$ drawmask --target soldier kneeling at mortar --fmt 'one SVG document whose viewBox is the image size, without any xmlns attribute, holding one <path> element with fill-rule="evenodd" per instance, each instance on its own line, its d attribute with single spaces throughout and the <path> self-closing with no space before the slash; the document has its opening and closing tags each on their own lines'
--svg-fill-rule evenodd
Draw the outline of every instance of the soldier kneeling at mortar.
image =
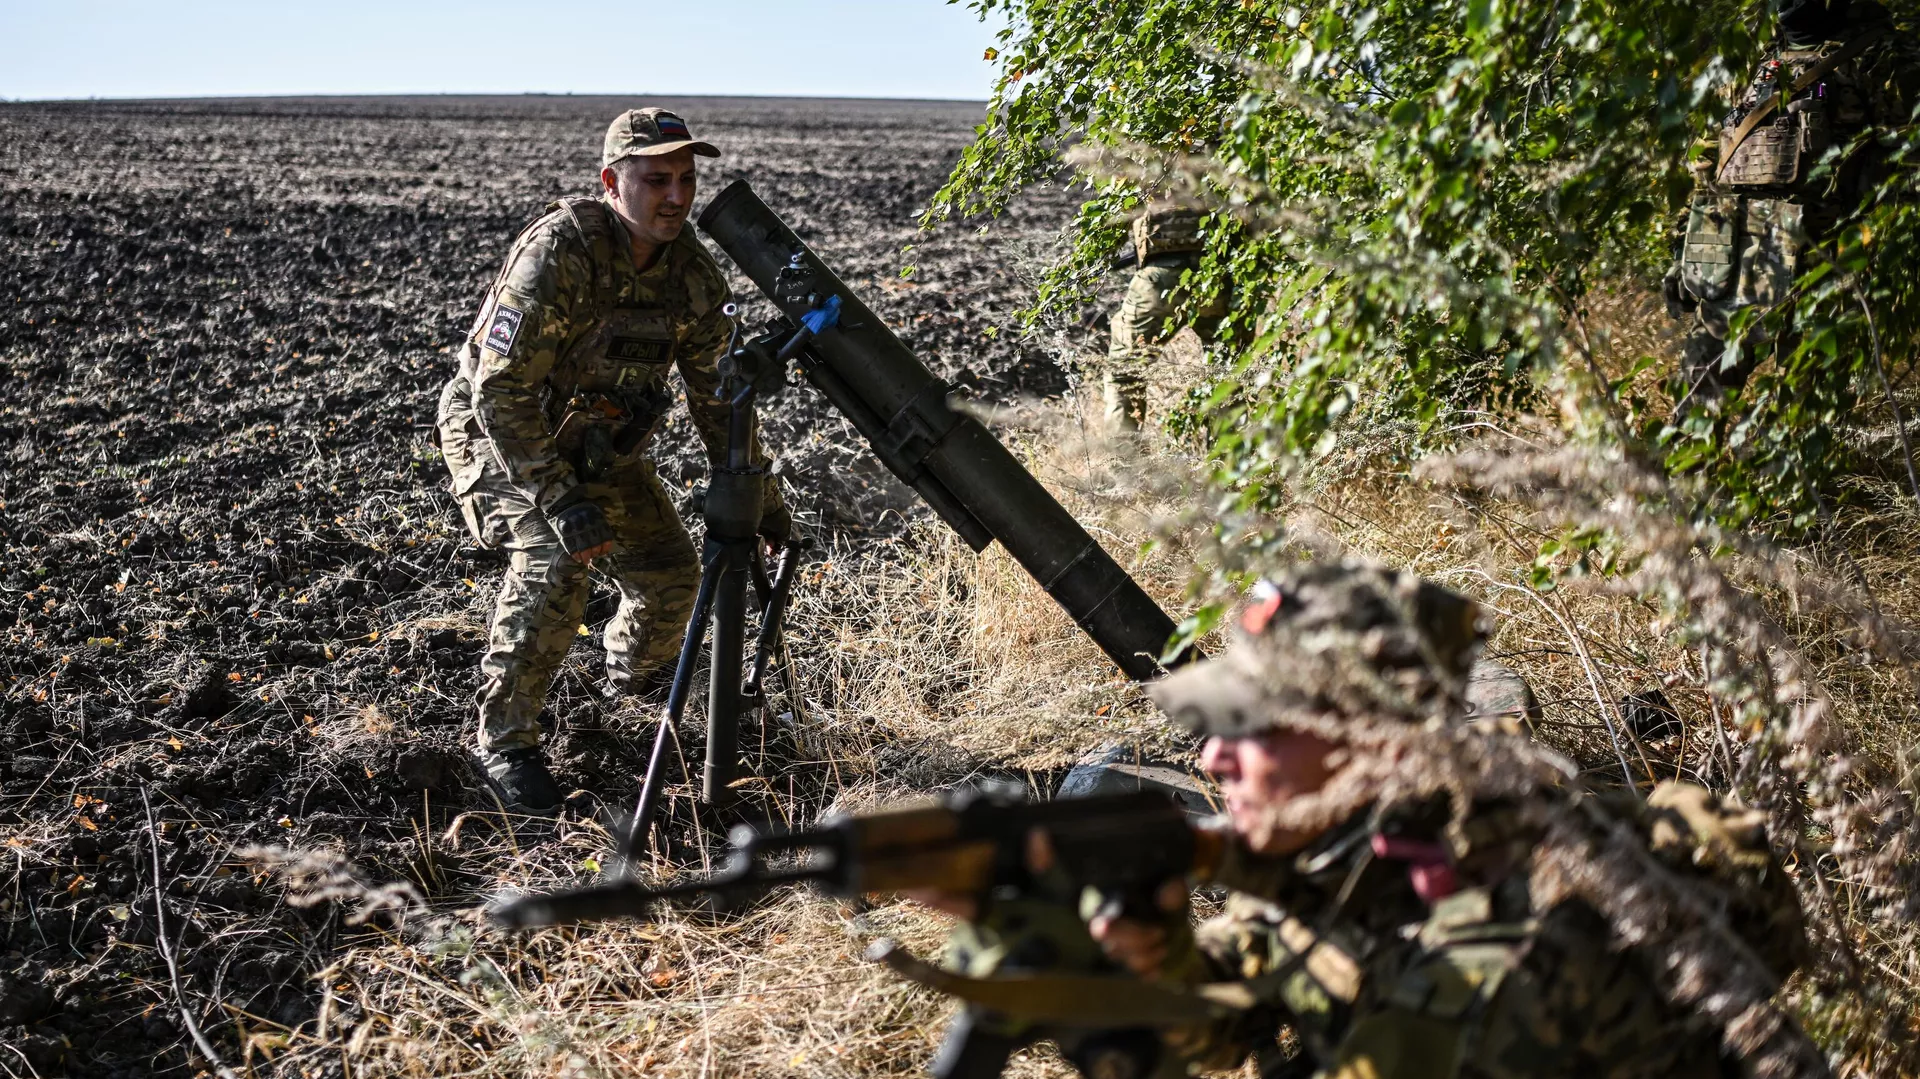
<svg viewBox="0 0 1920 1079">
<path fill-rule="evenodd" d="M 601 198 L 563 198 L 520 234 L 492 285 L 439 404 L 438 437 L 467 526 L 480 544 L 509 551 L 510 561 L 494 616 L 477 699 L 479 745 L 488 779 L 508 805 L 534 813 L 554 811 L 562 798 L 541 754 L 538 718 L 546 693 L 583 620 L 590 564 L 612 578 L 621 600 L 605 632 L 610 696 L 636 691 L 671 667 L 693 605 L 700 574 L 698 555 L 648 455 L 647 442 L 672 401 L 666 371 L 676 369 L 712 467 L 724 467 L 730 409 L 714 395 L 720 380 L 717 362 L 730 337 L 727 282 L 686 222 L 696 187 L 696 156 L 718 157 L 715 147 L 694 139 L 681 117 L 646 107 L 621 114 L 604 136 Z M 774 479 L 765 482 L 761 533 L 778 547 L 791 523 Z M 749 459 L 763 473 L 767 462 L 755 432 Z"/>
<path fill-rule="evenodd" d="M 1181 1076 L 1190 1068 L 1236 1068 L 1252 1055 L 1263 1073 L 1354 1077 L 1630 1077 L 1824 1073 L 1824 1061 L 1796 1024 L 1769 1000 L 1808 948 L 1794 889 L 1768 850 L 1761 814 L 1727 805 L 1698 786 L 1663 784 L 1646 797 L 1578 791 L 1570 764 L 1529 740 L 1463 720 L 1469 673 L 1483 636 L 1476 604 L 1443 588 L 1376 565 L 1349 563 L 1314 567 L 1262 585 L 1240 620 L 1237 638 L 1225 654 L 1172 674 L 1149 691 L 1173 720 L 1206 736 L 1201 760 L 1224 796 L 1229 842 L 1204 877 L 1231 889 L 1225 913 L 1194 928 L 1187 917 L 1188 880 L 1170 880 L 1157 897 L 1166 914 L 1122 916 L 1096 893 L 1081 900 L 1091 934 L 1120 966 L 1161 986 L 1223 988 L 1252 1001 L 1214 1022 L 1164 1031 L 1149 1075 Z M 917 896 L 991 930 L 995 913 L 988 897 Z"/>
</svg>

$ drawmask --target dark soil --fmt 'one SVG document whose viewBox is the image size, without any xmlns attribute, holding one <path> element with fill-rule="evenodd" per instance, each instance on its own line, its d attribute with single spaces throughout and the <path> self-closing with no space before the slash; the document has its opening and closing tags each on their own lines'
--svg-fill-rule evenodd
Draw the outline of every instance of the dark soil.
<svg viewBox="0 0 1920 1079">
<path fill-rule="evenodd" d="M 155 938 L 156 879 L 142 795 L 161 822 L 159 890 L 198 1016 L 230 1063 L 242 1057 L 231 1015 L 298 1029 L 318 1008 L 312 975 L 329 964 L 342 929 L 328 910 L 293 910 L 233 853 L 252 844 L 327 847 L 400 874 L 457 812 L 485 807 L 468 762 L 471 695 L 499 566 L 468 547 L 427 434 L 437 394 L 483 289 L 517 230 L 555 196 L 593 189 L 602 125 L 630 101 L 583 98 L 444 98 L 0 106 L 0 454 L 0 854 L 0 1068 L 13 1074 L 119 1076 L 195 1070 Z M 697 130 L 728 152 L 702 179 L 707 194 L 745 175 L 938 372 L 983 398 L 1061 391 L 1067 375 L 1017 333 L 1015 251 L 1065 218 L 1056 193 L 981 232 L 970 226 L 919 235 L 913 221 L 970 135 L 977 105 L 737 100 L 678 102 Z M 796 389 L 768 405 L 768 430 L 804 525 L 846 546 L 919 512 L 810 390 Z M 645 746 L 603 722 L 585 662 L 571 664 L 550 701 L 562 782 L 625 805 Z M 703 470 L 697 443 L 680 415 L 659 443 L 669 486 L 688 490 Z M 460 867 L 437 863 L 413 878 L 429 894 L 456 886 Z M 595 630 L 611 608 L 601 596 L 589 613 Z"/>
</svg>

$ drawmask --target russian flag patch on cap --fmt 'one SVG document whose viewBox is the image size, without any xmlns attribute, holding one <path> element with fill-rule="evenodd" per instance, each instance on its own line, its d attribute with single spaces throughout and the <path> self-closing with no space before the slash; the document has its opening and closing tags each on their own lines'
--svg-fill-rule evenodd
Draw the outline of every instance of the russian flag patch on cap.
<svg viewBox="0 0 1920 1079">
<path fill-rule="evenodd" d="M 677 136 L 683 138 L 690 138 L 690 132 L 685 122 L 676 117 L 664 114 L 660 114 L 656 119 L 657 129 L 662 136 Z"/>
</svg>

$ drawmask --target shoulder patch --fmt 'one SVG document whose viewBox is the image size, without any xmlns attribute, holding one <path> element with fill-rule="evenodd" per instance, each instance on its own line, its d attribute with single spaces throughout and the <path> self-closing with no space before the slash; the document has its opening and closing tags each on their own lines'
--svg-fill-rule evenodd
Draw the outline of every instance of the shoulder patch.
<svg viewBox="0 0 1920 1079">
<path fill-rule="evenodd" d="M 484 341 L 486 347 L 504 356 L 509 354 L 520 327 L 524 319 L 524 312 L 505 304 L 496 303 Z"/>
</svg>

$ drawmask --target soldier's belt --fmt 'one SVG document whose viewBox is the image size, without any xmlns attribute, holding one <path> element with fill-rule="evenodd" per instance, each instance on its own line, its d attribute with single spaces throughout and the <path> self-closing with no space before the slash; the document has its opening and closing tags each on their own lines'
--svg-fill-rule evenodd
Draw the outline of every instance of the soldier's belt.
<svg viewBox="0 0 1920 1079">
<path fill-rule="evenodd" d="M 1201 252 L 1196 250 L 1156 254 L 1152 255 L 1144 260 L 1144 265 L 1159 267 L 1175 267 L 1182 268 L 1198 266 Z"/>
<path fill-rule="evenodd" d="M 554 434 L 556 446 L 561 456 L 574 466 L 581 479 L 592 482 L 605 476 L 616 459 L 630 455 L 642 447 L 671 403 L 663 392 L 630 402 L 604 395 L 576 395 L 569 403 Z"/>
</svg>

